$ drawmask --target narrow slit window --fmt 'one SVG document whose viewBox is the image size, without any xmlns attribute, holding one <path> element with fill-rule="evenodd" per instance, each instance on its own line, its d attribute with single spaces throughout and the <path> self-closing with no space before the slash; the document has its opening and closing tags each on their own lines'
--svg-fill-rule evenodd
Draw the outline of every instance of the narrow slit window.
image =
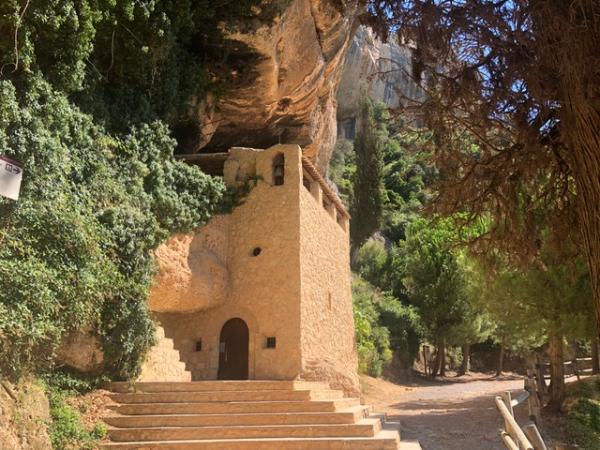
<svg viewBox="0 0 600 450">
<path fill-rule="evenodd" d="M 275 186 L 279 186 L 284 184 L 284 167 L 285 163 L 283 154 L 279 153 L 274 157 L 273 162 L 273 182 Z"/>
</svg>

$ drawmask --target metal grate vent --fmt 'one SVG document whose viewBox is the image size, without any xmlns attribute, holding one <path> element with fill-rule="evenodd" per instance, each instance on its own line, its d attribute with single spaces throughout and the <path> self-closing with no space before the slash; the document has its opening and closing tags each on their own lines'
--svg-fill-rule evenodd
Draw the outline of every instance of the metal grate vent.
<svg viewBox="0 0 600 450">
<path fill-rule="evenodd" d="M 276 348 L 276 337 L 267 337 L 266 340 L 266 348 L 270 348 L 272 349 Z"/>
</svg>

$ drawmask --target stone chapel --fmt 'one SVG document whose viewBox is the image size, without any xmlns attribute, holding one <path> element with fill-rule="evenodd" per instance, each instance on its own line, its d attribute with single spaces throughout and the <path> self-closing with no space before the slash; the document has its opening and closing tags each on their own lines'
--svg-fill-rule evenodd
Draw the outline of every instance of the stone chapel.
<svg viewBox="0 0 600 450">
<path fill-rule="evenodd" d="M 140 381 L 178 381 L 227 379 L 328 381 L 333 389 L 343 389 L 348 396 L 358 394 L 357 360 L 354 339 L 349 252 L 349 216 L 338 197 L 297 145 L 277 145 L 267 149 L 233 148 L 226 153 L 194 155 L 187 162 L 199 165 L 208 173 L 222 175 L 227 186 L 248 192 L 229 214 L 216 216 L 193 234 L 176 236 L 157 250 L 158 271 L 150 296 L 150 307 L 160 325 L 157 344 L 151 351 L 142 372 Z"/>
</svg>

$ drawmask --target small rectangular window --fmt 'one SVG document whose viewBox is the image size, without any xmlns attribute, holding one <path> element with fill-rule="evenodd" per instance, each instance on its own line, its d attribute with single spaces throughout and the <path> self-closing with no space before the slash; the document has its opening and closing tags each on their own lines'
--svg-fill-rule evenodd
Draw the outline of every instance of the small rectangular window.
<svg viewBox="0 0 600 450">
<path fill-rule="evenodd" d="M 195 351 L 197 352 L 201 352 L 202 350 L 202 340 L 200 339 L 196 342 L 195 347 Z"/>
<path fill-rule="evenodd" d="M 272 349 L 276 348 L 276 337 L 267 337 L 266 340 L 266 348 L 268 348 Z"/>
</svg>

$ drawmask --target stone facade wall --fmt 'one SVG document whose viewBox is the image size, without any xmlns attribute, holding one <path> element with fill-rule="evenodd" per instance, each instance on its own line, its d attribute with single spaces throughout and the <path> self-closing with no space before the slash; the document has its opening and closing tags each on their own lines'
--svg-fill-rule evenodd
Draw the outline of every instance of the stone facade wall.
<svg viewBox="0 0 600 450">
<path fill-rule="evenodd" d="M 224 324 L 233 317 L 243 319 L 249 327 L 249 379 L 296 379 L 325 380 L 353 395 L 358 390 L 350 282 L 348 222 L 330 201 L 324 203 L 320 184 L 314 180 L 309 190 L 304 186 L 302 152 L 297 145 L 278 145 L 265 150 L 232 148 L 223 169 L 226 185 L 241 187 L 247 184 L 252 188 L 243 202 L 228 215 L 214 218 L 192 236 L 177 236 L 158 251 L 160 271 L 152 291 L 150 306 L 194 380 L 216 379 L 218 375 L 220 334 Z M 284 154 L 284 184 L 277 186 L 273 177 L 273 161 L 277 154 Z M 276 337 L 276 348 L 266 348 L 267 337 Z"/>
<path fill-rule="evenodd" d="M 297 200 L 300 187 L 300 151 L 298 146 L 276 146 L 267 150 L 232 149 L 223 174 L 228 185 L 251 183 L 251 192 L 227 218 L 227 245 L 216 245 L 228 249 L 226 258 L 228 293 L 225 301 L 213 306 L 185 314 L 173 313 L 179 309 L 156 299 L 150 305 L 161 305 L 159 309 L 154 309 L 168 337 L 173 340 L 194 379 L 216 379 L 218 370 L 220 331 L 227 320 L 237 317 L 243 319 L 249 327 L 249 377 L 256 379 L 293 379 L 300 372 L 300 313 L 299 206 Z M 210 241 L 220 242 L 224 217 L 215 218 L 196 234 L 204 244 L 197 247 L 197 252 L 190 246 L 187 261 L 197 261 L 190 266 L 197 268 Z M 285 154 L 285 183 L 281 186 L 273 186 L 272 173 L 272 160 L 279 151 Z M 276 349 L 265 349 L 266 337 L 277 337 Z M 153 292 L 166 291 L 169 286 L 157 287 Z M 202 350 L 196 351 L 198 341 L 202 341 Z M 253 257 L 253 251 L 260 247 L 260 254 Z"/>
<path fill-rule="evenodd" d="M 311 189 L 312 193 L 303 188 L 300 193 L 301 261 L 302 307 L 301 313 L 303 380 L 327 380 L 333 388 L 343 389 L 348 395 L 359 395 L 353 314 L 352 309 L 351 280 L 349 254 L 349 235 L 344 223 L 338 223 L 339 212 L 334 208 L 324 209 L 319 185 L 313 182 Z"/>
</svg>

